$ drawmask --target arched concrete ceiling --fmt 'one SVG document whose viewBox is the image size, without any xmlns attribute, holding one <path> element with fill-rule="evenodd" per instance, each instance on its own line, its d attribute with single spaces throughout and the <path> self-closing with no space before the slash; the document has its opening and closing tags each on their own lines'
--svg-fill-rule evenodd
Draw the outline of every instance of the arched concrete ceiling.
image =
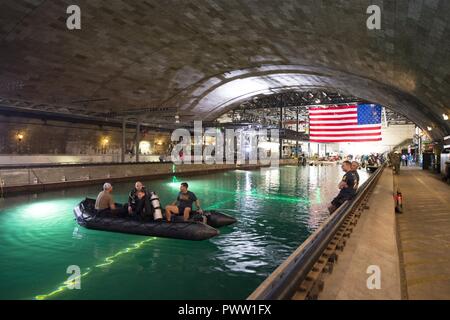
<svg viewBox="0 0 450 320">
<path fill-rule="evenodd" d="M 195 1 L 183 0 L 161 1 L 157 0 L 137 1 L 114 0 L 108 1 L 31 1 L 3 0 L 0 5 L 0 98 L 19 99 L 39 103 L 79 106 L 96 111 L 115 111 L 154 106 L 175 106 L 187 115 L 186 119 L 213 119 L 236 104 L 252 95 L 293 89 L 324 88 L 338 89 L 361 98 L 381 103 L 406 116 L 424 128 L 431 125 L 434 129 L 431 133 L 436 139 L 450 133 L 449 121 L 444 120 L 442 114 L 450 115 L 450 0 L 345 0 L 221 0 Z M 82 30 L 69 31 L 66 27 L 66 7 L 71 4 L 79 4 L 82 14 Z M 366 26 L 366 9 L 371 3 L 382 7 L 382 30 L 368 30 Z"/>
</svg>

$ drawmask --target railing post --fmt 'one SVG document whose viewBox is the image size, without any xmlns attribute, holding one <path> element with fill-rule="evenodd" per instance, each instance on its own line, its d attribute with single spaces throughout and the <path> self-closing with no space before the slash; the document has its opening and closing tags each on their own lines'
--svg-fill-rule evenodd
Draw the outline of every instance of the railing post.
<svg viewBox="0 0 450 320">
<path fill-rule="evenodd" d="M 136 130 L 136 139 L 135 143 L 136 157 L 136 163 L 140 162 L 139 161 L 139 154 L 140 150 L 139 146 L 140 138 L 140 121 L 141 120 L 137 119 Z"/>
<path fill-rule="evenodd" d="M 125 161 L 125 157 L 126 139 L 126 118 L 123 118 L 122 123 L 122 141 L 121 158 L 121 162 L 124 163 Z"/>
</svg>

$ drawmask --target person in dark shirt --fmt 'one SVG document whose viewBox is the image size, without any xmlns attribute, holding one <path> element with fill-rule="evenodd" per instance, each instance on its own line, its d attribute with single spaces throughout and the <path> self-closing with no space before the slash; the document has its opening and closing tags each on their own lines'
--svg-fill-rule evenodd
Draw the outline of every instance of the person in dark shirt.
<svg viewBox="0 0 450 320">
<path fill-rule="evenodd" d="M 149 194 L 142 183 L 139 181 L 137 181 L 134 188 L 130 191 L 128 199 L 128 213 L 131 215 L 138 215 L 142 217 L 151 215 L 151 206 L 149 198 Z"/>
<path fill-rule="evenodd" d="M 330 214 L 334 212 L 338 207 L 342 205 L 345 201 L 350 200 L 355 196 L 356 192 L 356 188 L 355 188 L 357 181 L 355 174 L 352 171 L 352 166 L 350 161 L 344 161 L 342 165 L 342 169 L 345 173 L 343 177 L 338 186 L 340 190 L 339 194 L 332 200 L 331 204 L 328 208 Z"/>
<path fill-rule="evenodd" d="M 183 215 L 184 221 L 187 221 L 192 210 L 192 206 L 195 201 L 198 213 L 202 214 L 203 212 L 200 206 L 200 202 L 194 193 L 188 190 L 188 183 L 182 182 L 180 187 L 180 191 L 176 200 L 170 205 L 166 206 L 166 216 L 167 222 L 170 222 L 172 214 L 179 215 Z"/>
<path fill-rule="evenodd" d="M 359 183 L 360 179 L 358 171 L 357 171 L 359 167 L 359 163 L 356 161 L 352 161 L 351 166 L 352 172 L 354 173 L 356 180 L 354 187 L 355 190 L 357 190 L 359 186 Z"/>
</svg>

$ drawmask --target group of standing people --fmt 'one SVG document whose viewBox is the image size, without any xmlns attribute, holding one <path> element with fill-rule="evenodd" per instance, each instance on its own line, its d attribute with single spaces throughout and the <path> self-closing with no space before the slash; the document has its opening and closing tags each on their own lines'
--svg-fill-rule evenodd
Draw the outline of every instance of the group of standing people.
<svg viewBox="0 0 450 320">
<path fill-rule="evenodd" d="M 403 166 L 407 166 L 411 164 L 413 162 L 413 158 L 411 154 L 402 154 L 401 159 L 402 164 Z"/>
<path fill-rule="evenodd" d="M 129 194 L 127 203 L 122 206 L 117 206 L 114 201 L 112 196 L 113 186 L 108 182 L 103 185 L 103 189 L 98 195 L 95 204 L 95 209 L 98 214 L 102 214 L 123 217 L 134 217 L 147 218 L 151 220 L 162 221 L 163 219 L 159 199 L 155 193 L 146 189 L 142 182 L 137 181 Z M 173 214 L 183 216 L 184 221 L 188 220 L 192 211 L 194 202 L 198 213 L 203 214 L 199 200 L 194 193 L 188 190 L 188 183 L 184 182 L 180 186 L 180 191 L 175 201 L 165 207 L 165 218 L 167 222 L 171 222 Z"/>
</svg>

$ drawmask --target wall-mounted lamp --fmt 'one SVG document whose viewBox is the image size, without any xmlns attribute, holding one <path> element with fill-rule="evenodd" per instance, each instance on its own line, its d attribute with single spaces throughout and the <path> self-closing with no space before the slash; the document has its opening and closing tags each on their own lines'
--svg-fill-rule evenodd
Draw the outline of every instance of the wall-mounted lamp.
<svg viewBox="0 0 450 320">
<path fill-rule="evenodd" d="M 24 134 L 19 132 L 16 134 L 17 141 L 18 140 L 20 143 L 24 138 Z"/>
<path fill-rule="evenodd" d="M 103 146 L 107 146 L 109 143 L 109 139 L 106 137 L 102 139 L 102 144 Z"/>
</svg>

